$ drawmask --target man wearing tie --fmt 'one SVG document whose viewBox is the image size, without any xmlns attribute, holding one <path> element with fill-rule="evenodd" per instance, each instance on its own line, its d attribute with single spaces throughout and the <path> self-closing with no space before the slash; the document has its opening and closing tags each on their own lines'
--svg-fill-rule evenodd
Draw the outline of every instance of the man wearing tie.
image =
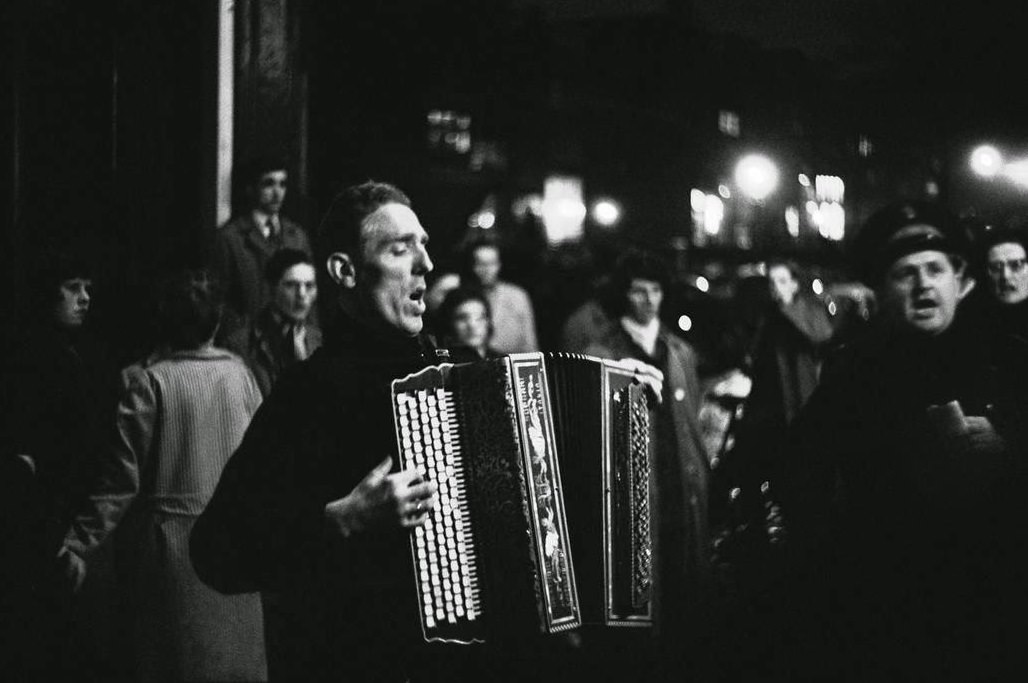
<svg viewBox="0 0 1028 683">
<path fill-rule="evenodd" d="M 226 310 L 219 338 L 227 339 L 228 335 L 254 321 L 270 299 L 271 289 L 263 277 L 268 261 L 275 252 L 283 248 L 298 249 L 310 257 L 311 249 L 307 235 L 301 227 L 282 216 L 280 212 L 287 190 L 288 174 L 283 161 L 271 158 L 260 158 L 246 165 L 241 171 L 239 179 L 244 183 L 247 209 L 225 224 L 217 231 L 214 255 L 214 265 L 224 286 Z"/>
<path fill-rule="evenodd" d="M 310 318 L 317 298 L 317 288 L 315 270 L 311 258 L 299 249 L 285 248 L 276 252 L 269 260 L 265 270 L 265 279 L 271 290 L 271 299 L 252 322 L 226 337 L 225 346 L 244 358 L 257 379 L 262 395 L 266 397 L 280 374 L 292 364 L 308 357 L 321 345 L 321 331 Z"/>
</svg>

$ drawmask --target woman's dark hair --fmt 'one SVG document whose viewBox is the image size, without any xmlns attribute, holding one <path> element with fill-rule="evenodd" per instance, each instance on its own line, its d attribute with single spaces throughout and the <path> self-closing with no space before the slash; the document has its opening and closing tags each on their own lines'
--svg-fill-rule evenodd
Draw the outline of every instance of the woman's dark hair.
<svg viewBox="0 0 1028 683">
<path fill-rule="evenodd" d="M 484 293 L 478 287 L 461 285 L 448 293 L 436 312 L 436 326 L 438 336 L 445 341 L 452 340 L 454 336 L 453 327 L 453 320 L 456 310 L 463 304 L 469 301 L 478 301 L 482 303 L 485 309 L 488 320 L 489 336 L 493 335 L 493 324 L 491 307 Z"/>
<path fill-rule="evenodd" d="M 74 279 L 92 280 L 94 270 L 88 260 L 73 252 L 59 249 L 48 249 L 36 253 L 29 257 L 30 265 L 27 281 L 28 293 L 23 303 L 25 318 L 31 322 L 40 322 L 49 320 L 54 306 L 61 300 L 61 285 L 66 281 Z"/>
<path fill-rule="evenodd" d="M 221 318 L 222 308 L 221 289 L 213 275 L 207 269 L 189 269 L 175 272 L 163 283 L 157 310 L 158 334 L 161 342 L 173 350 L 186 350 L 198 348 L 213 337 Z"/>
</svg>

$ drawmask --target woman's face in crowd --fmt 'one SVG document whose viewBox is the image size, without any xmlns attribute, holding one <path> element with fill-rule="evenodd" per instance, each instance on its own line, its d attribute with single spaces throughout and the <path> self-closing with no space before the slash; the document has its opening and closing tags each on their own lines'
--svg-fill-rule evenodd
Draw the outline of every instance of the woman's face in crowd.
<svg viewBox="0 0 1028 683">
<path fill-rule="evenodd" d="M 489 342 L 489 319 L 486 307 L 480 300 L 467 300 L 455 308 L 451 322 L 453 333 L 458 342 L 483 354 Z"/>
<path fill-rule="evenodd" d="M 58 299 L 54 309 L 54 318 L 58 325 L 65 328 L 77 328 L 83 325 L 88 314 L 91 298 L 92 281 L 84 278 L 72 278 L 61 282 Z"/>
</svg>

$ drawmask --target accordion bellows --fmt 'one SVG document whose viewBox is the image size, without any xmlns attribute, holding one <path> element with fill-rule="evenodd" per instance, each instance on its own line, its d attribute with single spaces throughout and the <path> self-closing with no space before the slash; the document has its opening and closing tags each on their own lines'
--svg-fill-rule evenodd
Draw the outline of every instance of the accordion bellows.
<svg viewBox="0 0 1028 683">
<path fill-rule="evenodd" d="M 649 436 L 645 396 L 628 371 L 613 363 L 585 357 L 519 354 L 465 365 L 441 364 L 393 382 L 392 392 L 401 467 L 417 469 L 439 488 L 439 503 L 426 524 L 415 529 L 411 538 L 423 631 L 426 639 L 465 643 L 565 631 L 589 622 L 613 624 L 648 624 L 651 556 L 649 509 Z M 576 576 L 585 580 L 581 592 Z"/>
</svg>

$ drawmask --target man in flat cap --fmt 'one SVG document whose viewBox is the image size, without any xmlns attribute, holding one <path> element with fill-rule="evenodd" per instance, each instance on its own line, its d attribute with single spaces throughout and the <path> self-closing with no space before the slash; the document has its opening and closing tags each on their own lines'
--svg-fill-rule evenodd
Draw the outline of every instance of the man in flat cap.
<svg viewBox="0 0 1028 683">
<path fill-rule="evenodd" d="M 964 325 L 959 306 L 973 283 L 964 276 L 966 247 L 946 215 L 929 205 L 903 204 L 887 207 L 872 216 L 854 245 L 862 279 L 876 291 L 880 312 L 869 333 L 847 346 L 825 367 L 822 382 L 795 423 L 779 490 L 804 589 L 820 610 L 799 621 L 797 631 L 821 639 L 805 643 L 805 661 L 815 675 L 852 680 L 935 680 L 992 678 L 1024 659 L 1026 586 L 1015 558 L 1025 540 L 1024 464 L 1028 385 L 1024 380 L 1028 349 L 1019 340 Z"/>
</svg>

